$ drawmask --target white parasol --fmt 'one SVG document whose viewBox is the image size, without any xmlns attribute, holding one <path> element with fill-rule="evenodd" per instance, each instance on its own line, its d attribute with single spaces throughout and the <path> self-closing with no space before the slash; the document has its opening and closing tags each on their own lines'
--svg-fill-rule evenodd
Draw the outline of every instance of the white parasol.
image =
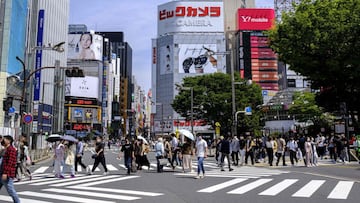
<svg viewBox="0 0 360 203">
<path fill-rule="evenodd" d="M 184 129 L 180 129 L 179 132 L 180 134 L 194 141 L 195 141 L 195 138 L 193 134 L 188 130 Z"/>
</svg>

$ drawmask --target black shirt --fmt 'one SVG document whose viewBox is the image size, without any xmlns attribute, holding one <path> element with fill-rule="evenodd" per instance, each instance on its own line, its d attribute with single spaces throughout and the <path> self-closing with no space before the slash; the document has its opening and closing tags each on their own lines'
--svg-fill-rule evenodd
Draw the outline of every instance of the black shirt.
<svg viewBox="0 0 360 203">
<path fill-rule="evenodd" d="M 102 148 L 102 152 L 100 152 L 98 156 L 104 156 L 104 150 L 105 144 L 102 142 L 96 142 L 95 152 L 96 150 L 97 154 Z"/>
<path fill-rule="evenodd" d="M 133 145 L 131 144 L 126 144 L 122 146 L 121 151 L 122 152 L 124 152 L 124 157 L 127 158 L 132 156 L 133 149 Z"/>
</svg>

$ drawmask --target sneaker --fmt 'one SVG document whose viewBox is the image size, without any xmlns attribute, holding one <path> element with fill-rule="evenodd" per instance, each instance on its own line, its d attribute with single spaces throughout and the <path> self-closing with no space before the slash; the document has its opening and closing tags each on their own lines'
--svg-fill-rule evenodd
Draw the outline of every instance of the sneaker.
<svg viewBox="0 0 360 203">
<path fill-rule="evenodd" d="M 226 171 L 223 169 L 221 169 L 221 171 Z"/>
<path fill-rule="evenodd" d="M 93 173 L 94 172 L 90 171 L 89 170 L 88 175 L 93 175 Z"/>
<path fill-rule="evenodd" d="M 89 173 L 90 171 L 90 167 L 88 165 L 86 168 L 86 173 Z"/>
<path fill-rule="evenodd" d="M 203 176 L 200 176 L 201 179 L 205 178 L 205 174 L 201 175 Z"/>
<path fill-rule="evenodd" d="M 230 167 L 229 171 L 233 171 L 235 169 L 231 168 Z"/>
<path fill-rule="evenodd" d="M 75 178 L 75 175 L 71 175 L 71 178 Z"/>
<path fill-rule="evenodd" d="M 59 176 L 60 179 L 64 179 L 65 177 L 62 175 Z"/>
<path fill-rule="evenodd" d="M 109 172 L 104 172 L 103 175 L 105 175 L 105 176 L 109 174 Z"/>
<path fill-rule="evenodd" d="M 198 175 L 194 177 L 196 178 L 194 179 L 199 179 L 201 177 Z"/>
<path fill-rule="evenodd" d="M 30 175 L 29 178 L 30 182 L 32 179 L 32 175 Z"/>
</svg>

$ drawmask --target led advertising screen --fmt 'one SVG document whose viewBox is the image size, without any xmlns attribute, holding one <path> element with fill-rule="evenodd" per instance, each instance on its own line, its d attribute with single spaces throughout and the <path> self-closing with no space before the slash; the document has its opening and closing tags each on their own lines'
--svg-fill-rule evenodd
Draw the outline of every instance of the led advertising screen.
<svg viewBox="0 0 360 203">
<path fill-rule="evenodd" d="M 217 51 L 216 44 L 179 44 L 179 73 L 211 73 L 218 72 L 218 59 L 219 55 L 215 56 L 215 55 L 211 56 L 210 54 Z"/>
<path fill-rule="evenodd" d="M 76 77 L 66 78 L 65 92 L 65 96 L 79 97 L 90 98 L 94 98 L 98 99 L 99 97 L 99 78 L 97 77 L 85 76 L 84 78 L 80 78 Z"/>
<path fill-rule="evenodd" d="M 238 9 L 238 14 L 237 18 L 238 24 L 237 26 L 238 30 L 255 31 L 255 30 L 262 31 L 272 29 L 270 28 L 274 25 L 275 19 L 275 14 L 274 9 L 260 9 L 240 8 L 242 9 Z"/>
<path fill-rule="evenodd" d="M 69 34 L 68 37 L 68 59 L 89 60 L 97 60 L 102 61 L 103 53 L 103 38 L 101 35 L 86 33 L 82 33 L 84 34 Z"/>
<path fill-rule="evenodd" d="M 160 36 L 168 33 L 181 32 L 223 32 L 224 27 L 223 2 L 213 2 L 209 1 L 199 2 L 186 2 L 174 1 L 164 4 L 160 5 L 158 8 L 158 35 Z"/>
</svg>

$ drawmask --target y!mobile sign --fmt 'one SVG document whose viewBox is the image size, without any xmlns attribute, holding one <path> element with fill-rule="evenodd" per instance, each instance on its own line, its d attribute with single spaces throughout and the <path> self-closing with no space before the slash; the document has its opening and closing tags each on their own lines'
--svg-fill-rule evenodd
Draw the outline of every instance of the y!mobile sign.
<svg viewBox="0 0 360 203">
<path fill-rule="evenodd" d="M 215 2 L 207 1 L 197 2 L 193 1 L 187 2 L 182 2 L 174 1 L 158 6 L 158 35 L 163 35 L 168 33 L 181 32 L 223 32 L 224 27 L 223 8 L 223 2 Z"/>
<path fill-rule="evenodd" d="M 273 9 L 238 9 L 238 30 L 244 30 L 249 31 L 258 30 L 262 31 L 263 30 L 269 30 L 274 25 L 275 17 L 275 13 Z"/>
</svg>

